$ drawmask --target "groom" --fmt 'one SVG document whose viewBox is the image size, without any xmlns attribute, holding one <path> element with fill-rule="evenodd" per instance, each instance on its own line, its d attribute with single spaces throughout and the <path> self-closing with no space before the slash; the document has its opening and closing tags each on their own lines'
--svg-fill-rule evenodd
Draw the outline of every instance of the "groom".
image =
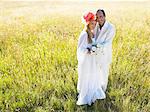
<svg viewBox="0 0 150 112">
<path fill-rule="evenodd" d="M 97 23 L 95 28 L 94 31 L 94 32 L 96 36 L 96 41 L 101 44 L 103 45 L 103 53 L 104 51 L 103 55 L 97 60 L 100 62 L 102 73 L 102 81 L 103 79 L 102 86 L 103 90 L 106 91 L 107 87 L 109 72 L 109 67 L 112 61 L 112 42 L 115 35 L 115 29 L 114 25 L 113 25 L 107 21 L 106 22 L 106 18 L 105 11 L 103 9 L 99 9 L 98 11 L 97 9 L 96 15 L 96 19 Z"/>
</svg>

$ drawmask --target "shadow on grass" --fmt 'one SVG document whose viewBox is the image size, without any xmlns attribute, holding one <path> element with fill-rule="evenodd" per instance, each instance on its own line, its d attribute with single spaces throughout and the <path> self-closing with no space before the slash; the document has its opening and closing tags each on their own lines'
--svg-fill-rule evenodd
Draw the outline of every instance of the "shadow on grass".
<svg viewBox="0 0 150 112">
<path fill-rule="evenodd" d="M 96 102 L 90 106 L 88 105 L 77 106 L 77 111 L 93 112 L 119 112 L 119 107 L 116 106 L 113 102 L 114 99 L 110 97 L 108 93 L 109 93 L 110 85 L 111 84 L 109 81 L 108 86 L 106 93 L 106 98 L 104 99 L 94 101 Z"/>
</svg>

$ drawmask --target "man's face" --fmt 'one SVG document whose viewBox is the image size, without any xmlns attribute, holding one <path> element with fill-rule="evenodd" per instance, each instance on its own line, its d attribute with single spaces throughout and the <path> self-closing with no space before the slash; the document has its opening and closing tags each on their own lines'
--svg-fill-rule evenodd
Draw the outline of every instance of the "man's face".
<svg viewBox="0 0 150 112">
<path fill-rule="evenodd" d="M 105 21 L 105 17 L 102 11 L 98 11 L 96 14 L 96 21 L 101 25 L 103 25 Z"/>
</svg>

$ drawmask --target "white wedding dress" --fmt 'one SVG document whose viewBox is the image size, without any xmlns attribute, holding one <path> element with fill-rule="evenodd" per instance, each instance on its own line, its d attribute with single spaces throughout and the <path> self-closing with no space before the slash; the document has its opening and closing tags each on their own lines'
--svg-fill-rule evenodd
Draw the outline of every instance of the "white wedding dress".
<svg viewBox="0 0 150 112">
<path fill-rule="evenodd" d="M 78 97 L 77 105 L 82 105 L 86 104 L 91 105 L 92 102 L 95 102 L 96 99 L 104 99 L 106 97 L 105 94 L 105 93 L 102 87 L 103 81 L 104 81 L 100 65 L 97 60 L 99 55 L 95 55 L 87 54 L 87 47 L 91 47 L 91 46 L 87 41 L 87 33 L 86 31 L 82 31 L 82 33 L 80 35 L 78 42 L 77 54 L 78 64 L 78 79 L 77 90 L 79 94 Z"/>
<path fill-rule="evenodd" d="M 102 99 L 106 98 L 105 92 L 107 88 L 109 72 L 109 67 L 112 61 L 112 42 L 115 35 L 116 29 L 115 31 L 115 26 L 107 21 L 106 20 L 101 30 L 100 27 L 98 23 L 97 22 L 96 26 L 94 30 L 94 33 L 96 36 L 95 42 L 101 44 L 103 49 L 103 54 L 102 54 L 98 52 L 98 55 L 91 55 L 86 53 L 87 51 L 86 47 L 91 47 L 91 46 L 87 41 L 87 33 L 86 31 L 82 31 L 79 37 L 77 51 L 78 69 L 78 77 L 77 90 L 79 94 L 78 97 L 77 105 L 89 104 L 89 105 L 97 99 Z"/>
</svg>

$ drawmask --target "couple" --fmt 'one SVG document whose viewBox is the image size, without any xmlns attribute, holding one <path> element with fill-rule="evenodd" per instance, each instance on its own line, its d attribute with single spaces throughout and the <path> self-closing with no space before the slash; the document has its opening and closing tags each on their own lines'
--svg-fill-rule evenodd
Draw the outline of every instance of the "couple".
<svg viewBox="0 0 150 112">
<path fill-rule="evenodd" d="M 82 105 L 86 104 L 90 105 L 96 101 L 96 99 L 102 99 L 106 98 L 105 92 L 107 88 L 108 79 L 109 71 L 109 67 L 112 61 L 112 42 L 115 35 L 115 28 L 112 24 L 107 21 L 106 22 L 106 17 L 105 13 L 103 9 L 99 9 L 98 11 L 97 9 L 96 15 L 90 12 L 84 15 L 83 18 L 86 24 L 85 23 L 85 28 L 81 33 L 79 37 L 77 50 L 78 70 L 78 81 L 77 85 L 78 97 L 77 105 Z"/>
</svg>

